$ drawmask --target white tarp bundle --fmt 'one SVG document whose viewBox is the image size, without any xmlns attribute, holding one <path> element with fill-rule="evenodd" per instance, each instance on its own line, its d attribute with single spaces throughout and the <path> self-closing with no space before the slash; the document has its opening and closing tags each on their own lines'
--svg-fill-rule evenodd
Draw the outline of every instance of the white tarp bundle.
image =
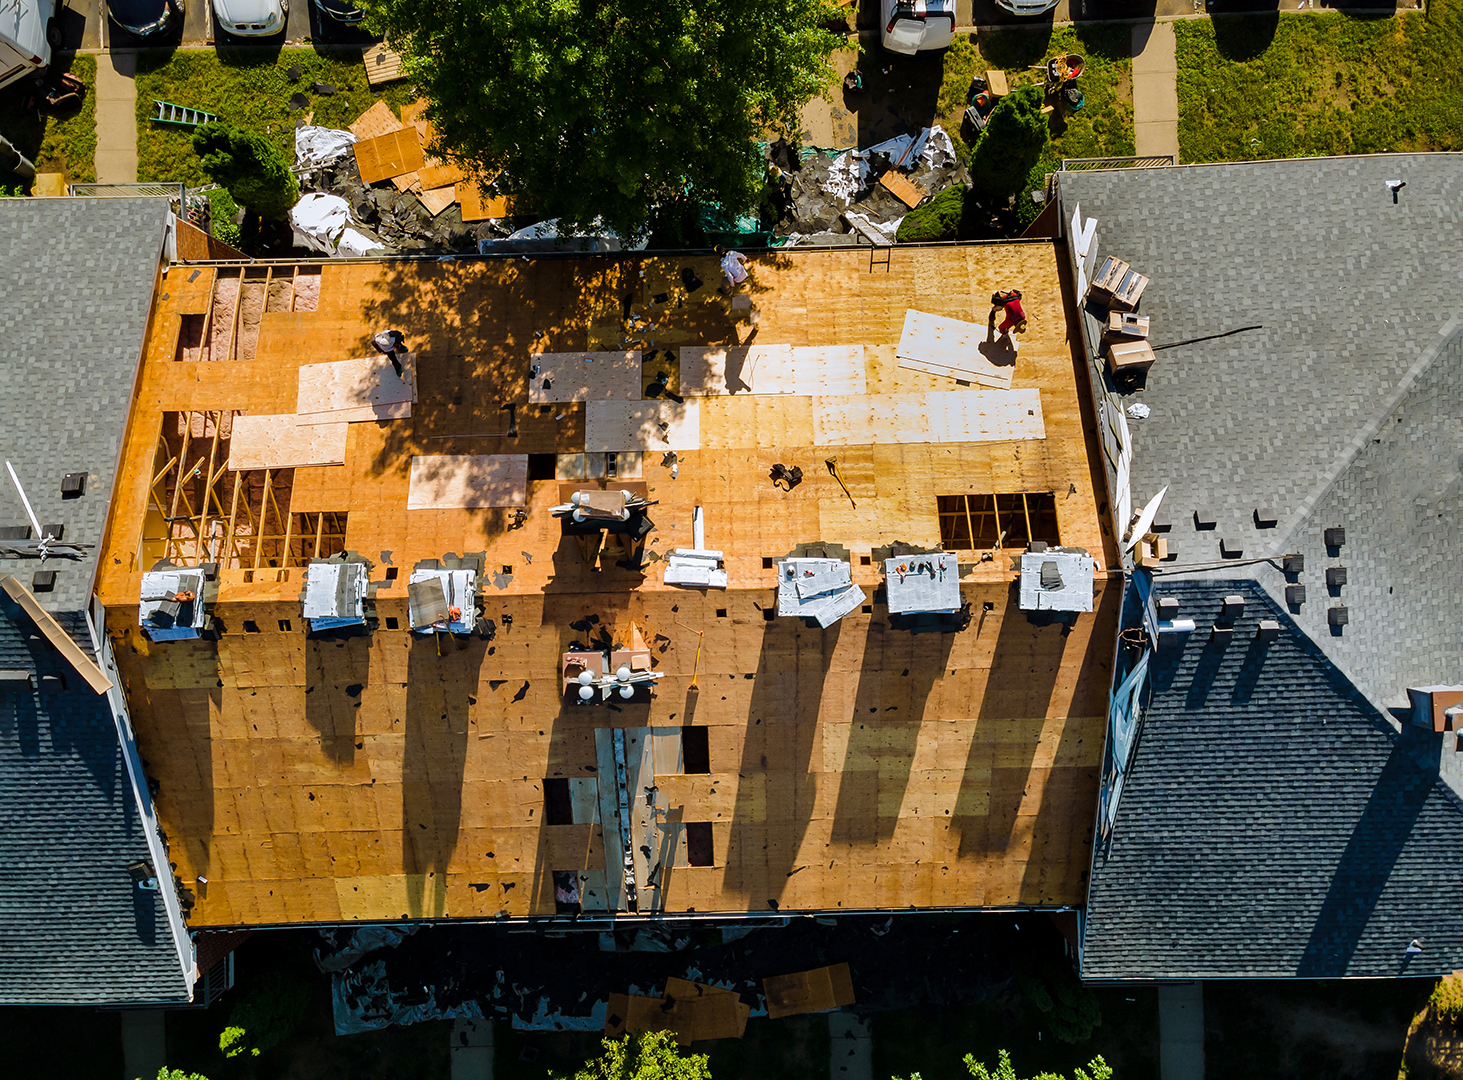
<svg viewBox="0 0 1463 1080">
<path fill-rule="evenodd" d="M 301 168 L 317 166 L 334 161 L 347 152 L 357 140 L 355 135 L 349 131 L 306 125 L 297 128 L 295 134 L 296 165 Z"/>
<path fill-rule="evenodd" d="M 505 240 L 539 240 L 563 238 L 589 238 L 603 242 L 607 251 L 630 250 L 644 250 L 648 245 L 648 235 L 634 242 L 627 242 L 615 232 L 602 227 L 598 220 L 590 224 L 592 231 L 566 230 L 561 228 L 560 219 L 554 218 L 512 232 Z"/>
<path fill-rule="evenodd" d="M 340 197 L 318 192 L 306 193 L 290 211 L 290 221 L 293 231 L 295 244 L 330 255 L 342 257 L 363 256 L 383 249 L 382 245 L 361 233 L 353 226 L 348 203 Z"/>
</svg>

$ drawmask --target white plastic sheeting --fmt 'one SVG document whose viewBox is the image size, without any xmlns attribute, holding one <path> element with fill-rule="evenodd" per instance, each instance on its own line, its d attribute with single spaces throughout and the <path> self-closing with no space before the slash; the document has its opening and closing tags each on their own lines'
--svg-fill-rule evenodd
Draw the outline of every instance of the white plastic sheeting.
<svg viewBox="0 0 1463 1080">
<path fill-rule="evenodd" d="M 564 230 L 560 226 L 560 219 L 555 218 L 540 222 L 511 233 L 505 240 L 538 240 L 562 238 L 590 238 L 603 242 L 607 251 L 630 250 L 644 250 L 648 244 L 648 235 L 633 242 L 628 242 L 611 230 L 602 227 L 598 221 L 591 223 L 591 231 Z"/>
<path fill-rule="evenodd" d="M 891 166 L 907 172 L 919 165 L 936 168 L 952 164 L 957 160 L 950 136 L 938 125 L 924 129 L 916 136 L 903 134 L 870 147 L 845 151 L 831 163 L 828 178 L 821 186 L 824 192 L 841 201 L 844 206 L 851 205 L 871 183 L 872 160 L 875 156 L 887 158 Z"/>
<path fill-rule="evenodd" d="M 293 231 L 295 244 L 333 256 L 345 257 L 366 255 L 383 249 L 382 245 L 366 236 L 353 227 L 349 205 L 345 200 L 337 196 L 316 192 L 306 193 L 290 211 L 290 221 Z"/>
<path fill-rule="evenodd" d="M 304 125 L 295 130 L 296 166 L 302 168 L 315 166 L 332 162 L 348 152 L 357 140 L 355 135 L 349 131 L 316 126 Z"/>
</svg>

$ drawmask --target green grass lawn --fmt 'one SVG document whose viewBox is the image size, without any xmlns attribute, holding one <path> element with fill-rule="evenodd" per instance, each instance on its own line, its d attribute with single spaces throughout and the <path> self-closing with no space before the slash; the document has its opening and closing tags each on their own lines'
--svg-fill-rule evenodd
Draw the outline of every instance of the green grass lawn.
<svg viewBox="0 0 1463 1080">
<path fill-rule="evenodd" d="M 1463 86 L 1455 70 L 1463 51 L 1463 0 L 1432 0 L 1426 13 L 1405 13 L 1382 19 L 1361 19 L 1339 14 L 1230 17 L 1176 22 L 1180 152 L 1185 163 L 1359 153 L 1463 149 Z"/>
<path fill-rule="evenodd" d="M 22 110 L 22 102 L 31 94 L 30 79 L 25 79 L 0 92 L 0 131 L 27 157 L 34 162 L 39 172 L 63 172 L 70 182 L 90 182 L 95 180 L 95 89 L 96 59 L 92 56 L 58 57 L 53 66 L 77 76 L 85 83 L 87 90 L 81 105 L 58 116 L 41 114 L 34 109 Z"/>
<path fill-rule="evenodd" d="M 1133 155 L 1134 141 L 1131 84 L 1130 32 L 1129 27 L 1083 24 L 1050 31 L 1005 30 L 957 37 L 945 56 L 944 75 L 938 102 L 938 119 L 955 141 L 957 153 L 966 158 L 970 150 L 961 120 L 972 77 L 997 68 L 1005 71 L 1011 88 L 1044 81 L 1044 72 L 1036 68 L 1053 55 L 1075 52 L 1085 57 L 1084 71 L 1078 83 L 1084 94 L 1083 108 L 1063 118 L 1058 114 L 1051 114 L 1051 140 L 1030 175 L 1025 190 L 1040 187 L 1045 174 L 1059 170 L 1061 158 L 1114 157 Z M 1018 200 L 1018 213 L 1023 223 L 1032 220 L 1040 210 L 1024 193 Z"/>
<path fill-rule="evenodd" d="M 137 56 L 138 181 L 181 181 L 195 186 L 208 182 L 191 145 L 191 130 L 152 123 L 156 99 L 217 113 L 223 119 L 262 134 L 276 143 L 292 163 L 294 159 L 293 131 L 297 121 L 313 111 L 313 124 L 343 129 L 376 100 L 383 97 L 396 113 L 413 98 L 410 82 L 402 81 L 374 90 L 368 86 L 359 48 L 324 51 L 291 47 L 277 52 L 253 49 L 233 50 L 144 51 Z M 290 111 L 290 98 L 299 91 L 312 100 L 304 110 Z M 309 88 L 317 81 L 337 87 L 334 95 L 316 97 Z M 296 65 L 302 70 L 296 83 L 289 81 L 287 71 Z"/>
</svg>

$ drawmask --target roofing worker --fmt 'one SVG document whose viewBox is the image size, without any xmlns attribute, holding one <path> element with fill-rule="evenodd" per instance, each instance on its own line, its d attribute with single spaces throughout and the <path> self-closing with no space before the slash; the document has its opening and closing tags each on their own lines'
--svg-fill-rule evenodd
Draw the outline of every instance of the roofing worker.
<svg viewBox="0 0 1463 1080">
<path fill-rule="evenodd" d="M 1027 327 L 1027 316 L 1021 303 L 1022 293 L 1014 289 L 1006 292 L 996 292 L 992 297 L 992 305 L 1003 312 L 1004 318 L 999 327 L 1001 333 L 1008 336 L 1013 329 L 1017 333 L 1024 333 Z M 991 316 L 991 323 L 995 318 L 995 310 Z"/>
<path fill-rule="evenodd" d="M 724 295 L 728 295 L 735 290 L 738 285 L 747 280 L 748 272 L 746 268 L 750 261 L 743 253 L 718 247 L 714 250 L 721 258 L 721 267 L 725 280 L 720 290 Z"/>
<path fill-rule="evenodd" d="M 399 379 L 403 376 L 403 368 L 397 352 L 405 353 L 404 336 L 399 330 L 387 330 L 380 332 L 373 336 L 372 343 L 375 348 L 389 358 Z"/>
</svg>

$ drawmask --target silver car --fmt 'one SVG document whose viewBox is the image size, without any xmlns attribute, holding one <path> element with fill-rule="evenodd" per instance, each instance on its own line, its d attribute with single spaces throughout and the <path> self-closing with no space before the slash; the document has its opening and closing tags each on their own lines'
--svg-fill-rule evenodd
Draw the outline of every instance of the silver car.
<svg viewBox="0 0 1463 1080">
<path fill-rule="evenodd" d="M 1057 6 L 1059 0 L 996 0 L 997 6 L 1010 13 L 1023 16 L 1032 16 L 1044 13 Z"/>
<path fill-rule="evenodd" d="M 284 30 L 288 11 L 288 0 L 213 0 L 217 25 L 230 35 L 244 37 L 273 35 Z"/>
</svg>

